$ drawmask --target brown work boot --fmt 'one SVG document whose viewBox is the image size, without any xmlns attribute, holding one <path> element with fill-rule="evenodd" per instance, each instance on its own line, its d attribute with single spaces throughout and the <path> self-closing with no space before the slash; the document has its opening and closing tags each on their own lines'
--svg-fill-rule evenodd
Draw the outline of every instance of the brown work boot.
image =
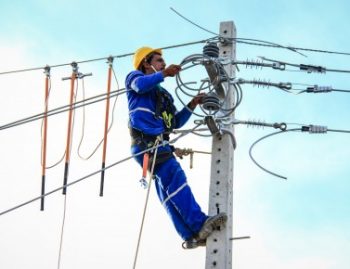
<svg viewBox="0 0 350 269">
<path fill-rule="evenodd" d="M 211 217 L 210 217 L 206 220 L 198 234 L 198 239 L 201 240 L 206 240 L 207 237 L 214 231 L 216 227 L 223 225 L 224 226 L 227 220 L 227 217 L 226 213 L 220 213 L 216 215 Z"/>
</svg>

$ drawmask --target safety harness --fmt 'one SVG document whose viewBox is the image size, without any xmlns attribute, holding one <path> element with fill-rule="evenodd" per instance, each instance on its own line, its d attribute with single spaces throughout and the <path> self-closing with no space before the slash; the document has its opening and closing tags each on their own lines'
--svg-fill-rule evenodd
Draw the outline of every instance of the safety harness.
<svg viewBox="0 0 350 269">
<path fill-rule="evenodd" d="M 163 119 L 165 127 L 165 131 L 162 135 L 163 141 L 169 141 L 169 136 L 170 132 L 174 129 L 176 123 L 175 119 L 175 115 L 176 109 L 173 103 L 173 100 L 170 94 L 157 84 L 156 97 L 156 106 L 155 117 Z M 132 138 L 132 145 L 138 145 L 142 151 L 153 147 L 158 136 L 154 136 L 146 134 L 141 131 L 136 129 L 129 126 L 131 138 Z M 171 145 L 171 151 L 162 151 L 158 152 L 155 165 L 157 165 L 166 161 L 173 157 L 174 148 Z M 152 162 L 153 155 L 151 151 L 150 155 L 150 159 L 149 163 L 153 163 Z"/>
<path fill-rule="evenodd" d="M 176 109 L 173 103 L 173 100 L 170 94 L 157 84 L 156 96 L 157 98 L 156 103 L 156 107 L 155 116 L 163 119 L 166 128 L 166 132 L 171 132 L 174 128 L 176 123 L 175 118 Z"/>
<path fill-rule="evenodd" d="M 134 128 L 129 128 L 131 137 L 132 139 L 132 146 L 135 145 L 139 146 L 139 147 L 142 151 L 148 149 L 149 149 L 155 146 L 155 142 L 158 136 L 155 136 L 147 135 L 140 131 Z M 170 145 L 171 151 L 158 151 L 156 158 L 156 162 L 155 165 L 161 164 L 162 163 L 168 160 L 174 156 L 173 153 L 174 149 L 172 145 L 171 147 Z M 169 134 L 166 133 L 162 135 L 162 140 L 165 141 L 169 141 Z M 153 151 L 149 151 L 150 159 L 149 163 L 153 163 Z M 148 169 L 150 169 L 150 166 L 148 166 Z"/>
</svg>

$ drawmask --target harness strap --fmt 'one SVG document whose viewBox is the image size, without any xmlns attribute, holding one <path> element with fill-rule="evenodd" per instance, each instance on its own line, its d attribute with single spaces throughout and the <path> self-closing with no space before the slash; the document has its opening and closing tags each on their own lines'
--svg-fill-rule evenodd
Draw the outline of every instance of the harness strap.
<svg viewBox="0 0 350 269">
<path fill-rule="evenodd" d="M 132 139 L 132 146 L 137 145 L 142 149 L 140 150 L 145 150 L 153 147 L 157 138 L 157 136 L 148 135 L 136 129 L 131 127 L 130 129 L 129 127 L 131 137 Z M 174 156 L 172 152 L 173 152 L 173 147 L 171 147 L 171 151 L 164 151 L 160 152 L 158 151 L 156 158 L 155 165 L 161 164 L 162 163 L 168 160 Z M 150 165 L 153 161 L 154 156 L 153 152 L 149 152 L 150 157 L 149 159 L 149 163 Z M 164 135 L 163 133 L 163 140 L 169 141 L 169 134 L 165 133 Z M 148 167 L 149 171 L 150 167 Z"/>
</svg>

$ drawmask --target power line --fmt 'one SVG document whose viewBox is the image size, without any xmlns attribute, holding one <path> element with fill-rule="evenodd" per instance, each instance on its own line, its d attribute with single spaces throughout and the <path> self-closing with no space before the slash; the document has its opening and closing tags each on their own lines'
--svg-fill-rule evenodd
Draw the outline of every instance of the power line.
<svg viewBox="0 0 350 269">
<path fill-rule="evenodd" d="M 272 42 L 262 40 L 245 38 L 228 38 L 224 37 L 219 34 L 205 28 L 194 22 L 183 15 L 174 9 L 175 8 L 170 7 L 171 10 L 183 19 L 190 23 L 191 24 L 206 32 L 217 36 L 213 38 L 219 38 L 219 39 L 236 41 L 237 43 L 250 44 L 254 44 L 253 42 L 260 42 L 255 45 L 267 45 L 281 48 L 285 48 L 293 51 L 304 56 L 306 56 L 299 52 L 298 52 L 292 48 L 283 46 Z M 252 41 L 251 42 L 247 42 L 250 41 Z"/>
<path fill-rule="evenodd" d="M 0 72 L 0 75 L 12 74 L 17 73 L 32 71 L 40 70 L 44 69 L 48 67 L 53 68 L 67 66 L 69 66 L 73 63 L 62 63 L 64 64 L 60 64 L 52 65 L 48 66 L 48 65 L 44 66 L 29 68 L 13 70 L 9 71 Z M 131 52 L 133 53 L 129 53 L 112 56 L 103 57 L 85 60 L 77 61 L 74 63 L 79 64 L 93 62 L 98 61 L 107 60 L 112 57 L 113 58 L 122 58 L 130 56 L 131 56 L 135 53 Z M 205 43 L 211 40 L 212 40 L 212 38 L 208 38 L 210 39 L 207 39 L 196 41 L 172 45 L 159 48 L 163 50 L 187 46 L 203 43 Z"/>
<path fill-rule="evenodd" d="M 350 73 L 350 70 L 344 70 L 336 69 L 332 69 L 321 66 L 312 65 L 302 64 L 295 64 L 282 61 L 275 60 L 264 57 L 259 57 L 263 60 L 267 60 L 266 61 L 272 62 L 280 66 L 282 65 L 286 66 L 285 65 L 296 67 L 300 69 L 300 71 L 305 71 L 308 73 L 326 73 L 327 71 L 329 72 L 346 73 Z"/>
<path fill-rule="evenodd" d="M 0 131 L 3 130 L 21 125 L 35 121 L 43 118 L 48 117 L 65 112 L 69 110 L 70 105 L 63 105 L 65 106 L 58 107 L 48 111 L 46 116 L 45 114 L 47 113 L 41 113 L 30 116 L 4 125 L 0 126 Z M 108 94 L 104 93 L 99 95 L 98 95 L 73 103 L 73 109 L 75 109 L 96 103 L 107 99 L 106 95 Z M 112 91 L 110 97 L 111 98 L 118 96 L 127 92 L 128 91 L 124 88 L 123 88 L 119 90 Z M 90 101 L 88 102 L 85 101 Z"/>
<path fill-rule="evenodd" d="M 272 136 L 284 133 L 291 132 L 295 132 L 299 131 L 304 132 L 308 132 L 311 134 L 323 134 L 328 132 L 332 132 L 345 133 L 350 134 L 350 130 L 332 129 L 328 129 L 328 126 L 312 125 L 313 124 L 308 125 L 304 125 L 296 123 L 293 123 L 293 125 L 301 125 L 301 127 L 299 128 L 288 129 L 275 132 L 271 133 L 260 138 L 252 144 L 249 150 L 249 155 L 254 164 L 264 171 L 272 175 L 286 180 L 288 178 L 287 177 L 280 175 L 269 170 L 265 168 L 256 161 L 253 156 L 252 152 L 254 147 L 260 142 Z"/>
<path fill-rule="evenodd" d="M 157 148 L 170 144 L 174 143 L 181 138 L 190 133 L 199 127 L 200 126 L 199 124 L 195 126 L 195 127 L 188 131 L 181 134 L 177 137 L 169 141 L 162 141 L 162 143 L 158 145 L 142 151 L 136 154 L 131 155 L 123 159 L 113 163 L 109 165 L 102 169 L 97 170 L 91 173 L 80 178 L 55 189 L 44 194 L 31 199 L 6 210 L 0 212 L 0 216 L 7 214 L 22 207 L 32 203 L 43 198 L 59 191 L 65 188 L 67 188 L 82 181 L 113 167 L 129 160 L 145 153 L 150 152 L 156 149 Z"/>
<path fill-rule="evenodd" d="M 319 49 L 307 48 L 288 46 L 281 45 L 270 41 L 248 38 L 232 38 L 228 40 L 234 41 L 238 43 L 256 46 L 262 46 L 267 47 L 287 49 L 302 55 L 302 56 L 306 56 L 297 50 L 321 53 L 343 55 L 350 56 L 350 53 L 346 52 L 343 52 Z M 202 43 L 206 43 L 210 41 L 217 40 L 224 40 L 228 38 L 223 39 L 220 35 L 210 31 L 205 30 L 212 34 L 215 34 L 216 36 L 211 38 L 190 42 L 173 45 L 163 47 L 159 48 L 163 50 L 187 46 L 194 45 Z M 57 64 L 48 66 L 49 65 L 44 66 L 29 68 L 19 69 L 7 71 L 0 72 L 0 75 L 2 75 L 18 73 L 41 70 L 48 67 L 53 68 L 67 66 L 71 65 L 71 63 L 65 63 L 61 64 Z M 103 57 L 90 59 L 86 60 L 76 61 L 77 64 L 106 60 L 111 57 L 114 58 L 122 58 L 134 55 L 133 51 L 132 53 L 128 53 L 112 56 Z M 206 29 L 192 22 L 190 22 L 202 29 Z"/>
<path fill-rule="evenodd" d="M 85 160 L 87 160 L 91 158 L 97 151 L 104 141 L 104 138 L 102 138 L 98 144 L 94 148 L 90 154 L 87 155 L 89 156 L 82 156 L 81 152 L 80 154 L 80 150 L 84 137 L 85 131 L 85 105 L 83 108 L 82 131 L 82 133 L 79 145 L 77 151 L 78 156 L 82 159 Z M 117 95 L 113 105 L 112 112 L 112 120 L 108 128 L 107 132 L 108 134 L 113 125 L 114 121 L 114 112 L 116 107 L 116 103 L 119 95 Z M 84 79 L 83 82 L 83 99 L 85 99 L 85 92 Z M 119 91 L 119 84 L 117 80 L 118 89 Z"/>
<path fill-rule="evenodd" d="M 287 49 L 306 57 L 307 56 L 298 51 L 302 51 L 315 52 L 319 53 L 332 54 L 350 56 L 350 52 L 343 52 L 327 50 L 319 49 L 307 48 L 281 45 L 273 42 L 256 39 L 248 38 L 230 38 L 229 40 L 234 41 L 237 43 L 239 43 L 248 45 L 259 46 Z M 179 16 L 191 24 L 208 33 L 212 34 L 216 36 L 216 38 L 221 38 L 228 40 L 227 39 L 228 38 L 224 38 L 219 34 L 214 32 L 203 27 L 189 19 L 174 9 L 174 8 L 170 7 L 171 10 Z"/>
</svg>

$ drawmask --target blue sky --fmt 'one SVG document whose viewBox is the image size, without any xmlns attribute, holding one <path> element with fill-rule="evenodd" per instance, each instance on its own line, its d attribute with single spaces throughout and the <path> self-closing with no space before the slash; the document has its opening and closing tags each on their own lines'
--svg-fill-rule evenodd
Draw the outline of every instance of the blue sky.
<svg viewBox="0 0 350 269">
<path fill-rule="evenodd" d="M 218 31 L 220 21 L 234 21 L 238 37 L 261 39 L 285 45 L 350 52 L 348 2 L 337 0 L 331 2 L 270 0 L 262 1 L 107 1 L 0 1 L 0 72 L 9 70 L 57 64 L 128 53 L 144 45 L 159 47 L 205 39 L 212 36 L 189 24 L 172 12 L 171 6 L 197 23 L 213 31 Z M 253 154 L 259 162 L 270 170 L 288 177 L 286 182 L 263 172 L 250 161 L 248 151 L 252 142 L 274 130 L 236 126 L 238 147 L 235 153 L 234 202 L 234 236 L 250 235 L 252 239 L 234 242 L 233 268 L 293 268 L 346 269 L 350 263 L 348 252 L 350 247 L 349 168 L 350 149 L 347 134 L 332 133 L 317 135 L 290 133 L 272 137 L 256 146 Z M 138 186 L 140 171 L 135 162 L 129 162 L 107 171 L 105 198 L 98 198 L 99 177 L 94 177 L 71 188 L 67 198 L 67 214 L 62 255 L 62 268 L 131 268 L 146 191 Z M 56 267 L 63 208 L 63 196 L 59 193 L 46 198 L 46 211 L 40 213 L 38 202 L 1 217 L 0 268 L 51 268 Z M 243 102 L 236 112 L 236 118 L 244 120 L 253 119 L 266 121 L 325 125 L 330 128 L 350 130 L 349 94 L 342 93 L 291 95 L 274 88 L 269 89 L 244 86 Z M 40 190 L 40 121 L 0 132 L 2 168 L 0 172 L 0 211 L 39 195 Z M 181 249 L 181 242 L 152 189 L 150 204 L 140 254 L 138 268 L 170 268 L 204 268 L 205 250 L 185 251 Z M 1 125 L 43 111 L 44 75 L 39 71 L 0 76 L 1 96 Z M 253 59 L 259 56 L 295 63 L 313 64 L 339 69 L 350 69 L 349 56 L 308 53 L 306 58 L 291 51 L 238 44 L 236 57 L 240 60 Z M 235 76 L 247 79 L 264 79 L 274 81 L 326 85 L 341 89 L 349 89 L 349 75 L 337 73 L 315 74 L 264 69 L 247 69 L 242 66 Z M 115 123 L 110 133 L 107 161 L 112 163 L 129 155 L 126 98 L 120 97 L 115 113 Z M 208 199 L 210 158 L 205 155 L 194 155 L 194 169 L 190 170 L 187 159 L 181 161 L 197 200 L 206 212 Z M 82 149 L 87 155 L 102 137 L 104 104 L 87 107 L 85 137 Z M 75 179 L 100 168 L 100 150 L 91 160 L 83 162 L 77 157 L 76 149 L 81 137 L 81 111 L 76 113 L 70 179 Z M 49 120 L 49 164 L 58 160 L 64 150 L 66 130 L 66 115 L 62 114 Z M 103 61 L 80 65 L 80 71 L 94 75 L 85 79 L 86 95 L 90 96 L 104 92 L 106 87 L 107 65 Z M 67 103 L 69 83 L 61 81 L 61 77 L 70 76 L 70 66 L 52 69 L 52 89 L 50 103 L 51 108 Z M 165 51 L 164 55 L 168 63 L 179 63 L 185 56 L 202 51 L 202 44 Z M 62 184 L 63 164 L 47 172 L 47 190 L 54 189 Z M 186 138 L 178 142 L 179 147 L 191 147 L 198 150 L 210 150 L 210 139 Z M 115 60 L 114 67 L 121 86 L 126 75 L 132 68 L 130 57 Z M 169 90 L 175 87 L 175 80 L 169 79 L 164 84 Z M 82 98 L 80 85 L 78 98 Z M 194 75 L 194 80 L 203 79 Z"/>
</svg>

